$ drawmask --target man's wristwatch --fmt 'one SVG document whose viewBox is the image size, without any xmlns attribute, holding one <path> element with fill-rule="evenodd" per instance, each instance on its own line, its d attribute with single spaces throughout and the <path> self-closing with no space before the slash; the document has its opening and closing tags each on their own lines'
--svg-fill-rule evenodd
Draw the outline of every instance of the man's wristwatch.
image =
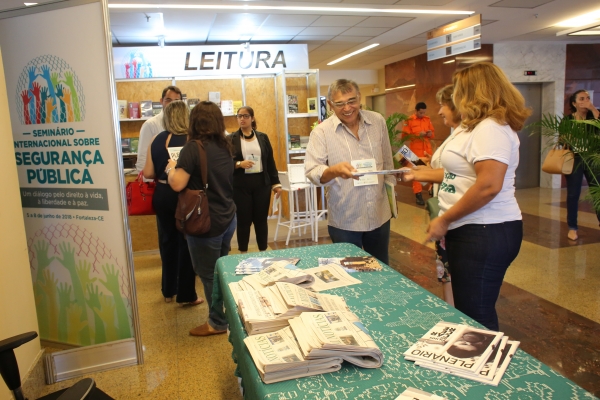
<svg viewBox="0 0 600 400">
<path fill-rule="evenodd" d="M 241 161 L 237 161 L 236 163 L 236 167 L 238 168 L 241 167 Z"/>
</svg>

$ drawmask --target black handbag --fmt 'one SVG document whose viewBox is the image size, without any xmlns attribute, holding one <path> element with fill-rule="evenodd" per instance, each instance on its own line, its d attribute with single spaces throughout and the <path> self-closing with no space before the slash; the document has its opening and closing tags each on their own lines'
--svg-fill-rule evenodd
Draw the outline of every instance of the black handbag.
<svg viewBox="0 0 600 400">
<path fill-rule="evenodd" d="M 207 164 L 206 153 L 203 145 L 200 141 L 196 140 L 199 154 L 202 183 L 203 189 L 197 190 L 186 188 L 181 191 L 178 196 L 178 202 L 175 215 L 177 229 L 186 235 L 197 236 L 207 233 L 210 229 L 211 225 L 208 199 L 206 191 L 207 183 Z"/>
</svg>

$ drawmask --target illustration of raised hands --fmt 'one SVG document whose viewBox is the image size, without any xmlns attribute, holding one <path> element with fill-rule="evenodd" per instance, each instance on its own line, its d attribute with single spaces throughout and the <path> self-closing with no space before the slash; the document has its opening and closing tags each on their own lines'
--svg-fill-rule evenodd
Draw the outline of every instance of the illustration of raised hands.
<svg viewBox="0 0 600 400">
<path fill-rule="evenodd" d="M 42 273 L 51 263 L 56 257 L 48 257 L 49 244 L 45 241 L 40 240 L 34 245 L 34 249 L 36 253 L 37 265 L 37 280 L 42 280 Z"/>
<path fill-rule="evenodd" d="M 62 101 L 63 93 L 63 89 L 62 84 L 58 84 L 57 86 L 56 84 L 56 93 L 57 97 L 61 98 Z"/>
<path fill-rule="evenodd" d="M 71 71 L 67 71 L 64 73 L 65 79 L 65 84 L 71 88 L 73 91 L 74 87 L 74 76 L 72 72 Z"/>
<path fill-rule="evenodd" d="M 90 276 L 92 265 L 86 260 L 80 260 L 76 269 L 79 280 L 81 284 L 84 289 L 89 290 L 89 288 L 94 285 L 90 285 L 95 282 L 98 278 L 90 278 Z"/>
<path fill-rule="evenodd" d="M 38 75 L 36 73 L 36 68 L 35 66 L 31 66 L 27 69 L 29 81 L 29 86 L 31 86 L 33 82 L 34 82 Z"/>
<path fill-rule="evenodd" d="M 80 339 L 83 330 L 90 331 L 86 328 L 88 327 L 88 323 L 87 319 L 79 318 L 85 310 L 81 308 L 78 304 L 71 304 L 67 309 L 67 324 L 68 328 L 67 341 L 70 344 L 81 344 Z M 89 334 L 86 335 L 89 337 Z"/>
<path fill-rule="evenodd" d="M 56 87 L 58 86 L 58 82 L 59 74 L 56 72 L 52 72 L 50 76 L 50 79 L 53 86 Z"/>
<path fill-rule="evenodd" d="M 130 321 L 124 301 L 120 291 L 119 280 L 119 271 L 115 269 L 114 265 L 107 264 L 101 267 L 106 277 L 106 281 L 99 280 L 113 295 L 114 300 L 117 313 L 117 317 L 119 333 L 119 338 L 122 339 L 131 337 Z"/>
<path fill-rule="evenodd" d="M 70 242 L 63 242 L 59 245 L 59 249 L 62 254 L 62 258 L 56 257 L 59 262 L 71 273 L 76 274 L 75 253 L 75 248 L 71 246 Z"/>
<path fill-rule="evenodd" d="M 29 90 L 26 89 L 21 92 L 21 97 L 23 101 L 24 106 L 26 107 L 29 103 L 33 97 L 29 96 Z"/>
<path fill-rule="evenodd" d="M 104 324 L 106 336 L 106 340 L 109 341 L 118 340 L 119 338 L 117 333 L 117 329 L 115 323 L 115 305 L 111 297 L 100 294 L 99 299 L 100 307 L 93 308 L 94 313 L 97 314 Z"/>
<path fill-rule="evenodd" d="M 114 265 L 107 264 L 102 266 L 102 269 L 106 277 L 106 281 L 99 279 L 100 282 L 112 293 L 114 297 L 121 297 L 120 292 L 118 276 L 119 276 L 119 271 L 115 269 Z"/>
<path fill-rule="evenodd" d="M 33 82 L 32 87 L 32 89 L 30 89 L 31 93 L 39 100 L 40 96 L 40 91 L 41 87 L 40 86 L 37 82 Z"/>
<path fill-rule="evenodd" d="M 53 340 L 58 340 L 58 309 L 56 289 L 58 281 L 50 270 L 46 269 L 42 275 L 43 279 L 36 282 L 41 291 L 46 297 L 46 301 L 48 321 L 48 339 Z"/>
</svg>

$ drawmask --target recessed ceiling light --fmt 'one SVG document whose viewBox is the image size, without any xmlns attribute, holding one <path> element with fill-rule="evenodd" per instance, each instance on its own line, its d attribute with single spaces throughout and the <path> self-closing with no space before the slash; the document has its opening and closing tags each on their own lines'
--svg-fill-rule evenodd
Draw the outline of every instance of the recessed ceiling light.
<svg viewBox="0 0 600 400">
<path fill-rule="evenodd" d="M 26 6 L 31 6 L 39 4 L 37 3 L 27 3 L 27 2 L 23 4 Z"/>
<path fill-rule="evenodd" d="M 580 31 L 568 34 L 570 36 L 587 36 L 600 35 L 600 30 L 586 30 L 584 31 Z"/>
<path fill-rule="evenodd" d="M 264 6 L 243 4 L 244 11 L 256 11 L 267 10 L 311 12 L 333 12 L 337 14 L 342 13 L 376 13 L 399 14 L 424 14 L 447 15 L 467 15 L 474 14 L 474 11 L 438 10 L 407 9 L 389 8 L 369 8 L 347 7 L 319 7 L 297 6 Z M 240 5 L 206 4 L 109 4 L 108 8 L 115 8 L 142 9 L 153 8 L 178 9 L 205 9 L 224 10 L 239 11 Z"/>
<path fill-rule="evenodd" d="M 566 20 L 562 21 L 554 26 L 561 27 L 567 27 L 567 28 L 584 26 L 595 22 L 600 22 L 600 10 L 588 13 Z"/>
<path fill-rule="evenodd" d="M 331 62 L 327 63 L 327 65 L 333 65 L 337 63 L 353 56 L 362 52 L 366 51 L 379 45 L 377 42 L 376 44 L 372 44 L 342 57 L 335 60 Z"/>
</svg>

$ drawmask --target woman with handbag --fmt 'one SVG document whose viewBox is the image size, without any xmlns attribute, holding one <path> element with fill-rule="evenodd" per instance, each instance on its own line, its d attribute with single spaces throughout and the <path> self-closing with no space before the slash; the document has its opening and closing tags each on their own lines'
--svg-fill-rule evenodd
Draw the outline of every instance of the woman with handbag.
<svg viewBox="0 0 600 400">
<path fill-rule="evenodd" d="M 227 323 L 224 313 L 222 299 L 212 298 L 213 290 L 214 272 L 217 259 L 228 254 L 230 249 L 230 243 L 236 228 L 236 207 L 233 201 L 233 167 L 231 142 L 225 138 L 225 126 L 221 111 L 217 105 L 208 101 L 203 101 L 194 107 L 191 112 L 188 142 L 181 151 L 177 162 L 170 160 L 166 170 L 169 183 L 174 190 L 179 192 L 187 188 L 194 190 L 204 189 L 208 198 L 210 219 L 210 231 L 197 236 L 186 235 L 194 269 L 202 281 L 206 298 L 209 305 L 208 322 L 189 331 L 192 336 L 206 336 L 226 333 Z M 207 169 L 207 186 L 203 184 L 200 149 L 197 142 L 201 142 L 205 150 Z"/>
<path fill-rule="evenodd" d="M 240 129 L 229 136 L 234 150 L 234 173 L 233 177 L 234 199 L 236 205 L 238 226 L 236 232 L 239 251 L 243 253 L 247 252 L 251 226 L 253 223 L 259 251 L 267 250 L 268 225 L 267 220 L 271 196 L 271 191 L 275 191 L 275 199 L 280 194 L 281 187 L 271 145 L 268 136 L 264 133 L 257 131 L 257 127 L 253 109 L 247 105 L 237 110 L 237 119 Z"/>
<path fill-rule="evenodd" d="M 599 171 L 594 171 L 590 169 L 588 165 L 584 164 L 575 147 L 573 148 L 574 156 L 573 172 L 570 174 L 565 175 L 567 186 L 567 222 L 569 230 L 567 236 L 569 240 L 576 241 L 578 238 L 578 208 L 583 178 L 584 175 L 588 183 L 589 187 L 598 186 L 600 179 L 600 175 Z M 578 90 L 570 96 L 569 102 L 570 108 L 572 113 L 564 118 L 571 120 L 595 120 L 600 119 L 600 111 L 591 103 L 589 93 L 585 90 Z M 591 134 L 599 135 L 598 129 L 591 126 L 587 128 Z M 597 217 L 600 222 L 600 212 L 597 212 Z"/>
<path fill-rule="evenodd" d="M 198 298 L 195 288 L 196 277 L 185 238 L 176 228 L 175 221 L 175 212 L 178 200 L 178 194 L 167 183 L 167 176 L 164 171 L 170 158 L 168 149 L 181 148 L 186 143 L 189 123 L 189 110 L 185 102 L 179 100 L 168 103 L 163 112 L 163 126 L 165 130 L 154 137 L 149 147 L 143 172 L 145 179 L 156 179 L 157 183 L 153 199 L 153 205 L 157 216 L 162 264 L 162 292 L 165 302 L 170 303 L 175 295 L 178 303 L 185 305 L 199 305 L 205 300 Z"/>
<path fill-rule="evenodd" d="M 417 170 L 410 175 L 417 180 L 429 180 L 441 183 L 438 197 L 440 206 L 439 216 L 431 221 L 428 228 L 427 240 L 435 241 L 445 236 L 448 260 L 452 273 L 452 285 L 455 307 L 491 330 L 499 330 L 495 306 L 506 270 L 519 253 L 523 234 L 523 227 L 521 213 L 514 194 L 515 173 L 519 160 L 519 140 L 516 132 L 522 129 L 525 120 L 532 113 L 525 105 L 523 97 L 509 81 L 500 68 L 491 63 L 484 62 L 475 64 L 454 73 L 453 80 L 454 87 L 453 100 L 462 118 L 461 126 L 440 152 L 442 169 L 426 171 Z"/>
</svg>

